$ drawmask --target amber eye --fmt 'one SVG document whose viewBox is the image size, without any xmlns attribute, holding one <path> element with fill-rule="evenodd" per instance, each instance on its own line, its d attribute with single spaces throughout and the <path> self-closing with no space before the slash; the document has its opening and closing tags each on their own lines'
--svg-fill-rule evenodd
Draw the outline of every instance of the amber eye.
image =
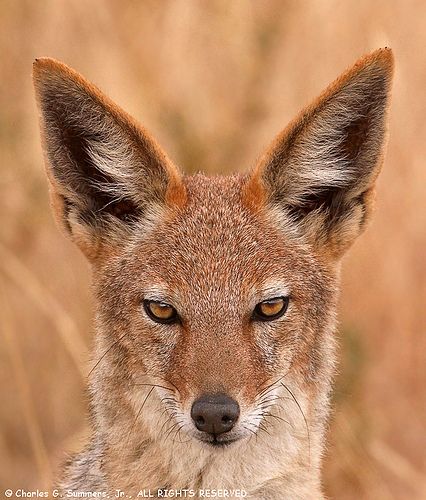
<svg viewBox="0 0 426 500">
<path fill-rule="evenodd" d="M 143 304 L 145 312 L 152 320 L 156 322 L 165 324 L 170 323 L 177 321 L 178 317 L 176 309 L 172 306 L 168 304 L 159 301 L 149 300 L 144 300 Z"/>
<path fill-rule="evenodd" d="M 269 321 L 277 319 L 283 315 L 287 310 L 289 301 L 289 297 L 278 297 L 263 301 L 256 305 L 253 314 L 253 319 L 261 321 Z"/>
</svg>

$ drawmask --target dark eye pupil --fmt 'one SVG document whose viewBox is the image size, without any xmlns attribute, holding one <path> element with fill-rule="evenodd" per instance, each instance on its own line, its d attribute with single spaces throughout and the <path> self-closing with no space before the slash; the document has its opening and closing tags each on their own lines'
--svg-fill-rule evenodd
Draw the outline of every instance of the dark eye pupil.
<svg viewBox="0 0 426 500">
<path fill-rule="evenodd" d="M 256 305 L 253 316 L 255 320 L 256 319 L 262 321 L 269 321 L 280 318 L 286 311 L 288 306 L 289 297 L 278 297 L 264 301 L 263 301 Z"/>
</svg>

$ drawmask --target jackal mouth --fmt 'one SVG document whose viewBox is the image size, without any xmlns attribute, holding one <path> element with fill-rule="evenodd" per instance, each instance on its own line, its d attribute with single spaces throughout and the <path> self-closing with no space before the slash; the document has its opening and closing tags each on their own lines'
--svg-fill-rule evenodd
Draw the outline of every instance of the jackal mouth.
<svg viewBox="0 0 426 500">
<path fill-rule="evenodd" d="M 210 438 L 211 439 L 205 438 L 196 438 L 200 441 L 214 448 L 224 448 L 240 440 L 240 438 L 226 438 L 218 439 L 217 435 Z"/>
</svg>

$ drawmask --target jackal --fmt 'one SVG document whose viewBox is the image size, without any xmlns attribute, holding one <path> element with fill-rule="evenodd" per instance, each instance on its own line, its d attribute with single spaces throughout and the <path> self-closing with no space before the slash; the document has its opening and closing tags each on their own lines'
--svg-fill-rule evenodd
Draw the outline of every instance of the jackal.
<svg viewBox="0 0 426 500">
<path fill-rule="evenodd" d="M 69 462 L 62 480 L 63 489 L 112 491 L 116 487 L 130 494 L 148 489 L 160 498 L 165 490 L 240 489 L 251 499 L 322 499 L 320 472 L 335 361 L 335 316 L 341 258 L 366 225 L 372 210 L 375 182 L 383 160 L 388 103 L 393 69 L 393 55 L 387 47 L 364 57 L 340 77 L 278 135 L 250 172 L 228 176 L 182 175 L 145 129 L 70 67 L 47 57 L 34 62 L 34 80 L 53 207 L 58 223 L 89 259 L 92 267 L 96 314 L 95 366 L 90 377 L 92 438 L 86 449 Z"/>
</svg>

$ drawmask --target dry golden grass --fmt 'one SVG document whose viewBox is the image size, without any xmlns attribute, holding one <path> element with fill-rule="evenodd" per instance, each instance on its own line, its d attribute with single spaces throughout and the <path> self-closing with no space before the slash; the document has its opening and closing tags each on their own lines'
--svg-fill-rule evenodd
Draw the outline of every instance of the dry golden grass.
<svg viewBox="0 0 426 500">
<path fill-rule="evenodd" d="M 342 362 L 335 395 L 335 415 L 330 430 L 330 445 L 325 464 L 326 490 L 331 497 L 342 499 L 426 499 L 426 362 L 426 169 L 423 164 L 426 157 L 426 57 L 426 4 L 422 1 L 347 0 L 285 1 L 202 0 L 110 1 L 52 0 L 34 1 L 2 0 L 0 40 L 1 71 L 0 104 L 1 197 L 0 224 L 0 392 L 0 488 L 47 486 L 65 451 L 79 447 L 86 433 L 84 379 L 88 369 L 88 348 L 92 339 L 88 267 L 75 248 L 58 233 L 50 214 L 30 76 L 32 59 L 45 54 L 67 62 L 103 88 L 114 99 L 146 125 L 175 160 L 188 171 L 226 172 L 250 166 L 274 134 L 305 104 L 357 57 L 384 44 L 394 48 L 397 66 L 387 161 L 379 182 L 378 207 L 373 224 L 346 260 L 343 275 L 341 315 Z"/>
</svg>

